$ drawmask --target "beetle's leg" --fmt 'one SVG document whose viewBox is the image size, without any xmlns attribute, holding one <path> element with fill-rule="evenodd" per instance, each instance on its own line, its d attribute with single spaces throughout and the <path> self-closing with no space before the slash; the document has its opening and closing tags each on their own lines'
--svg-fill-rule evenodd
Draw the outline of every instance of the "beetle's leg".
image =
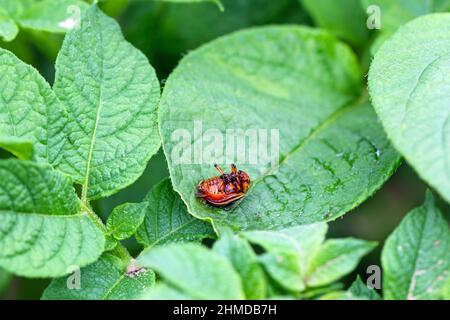
<svg viewBox="0 0 450 320">
<path fill-rule="evenodd" d="M 237 172 L 237 168 L 235 164 L 233 164 L 235 163 L 231 164 L 231 172 L 234 174 L 238 173 Z"/>
<path fill-rule="evenodd" d="M 219 171 L 221 175 L 224 175 L 224 173 L 222 169 L 216 164 L 214 164 L 214 167 Z"/>
</svg>

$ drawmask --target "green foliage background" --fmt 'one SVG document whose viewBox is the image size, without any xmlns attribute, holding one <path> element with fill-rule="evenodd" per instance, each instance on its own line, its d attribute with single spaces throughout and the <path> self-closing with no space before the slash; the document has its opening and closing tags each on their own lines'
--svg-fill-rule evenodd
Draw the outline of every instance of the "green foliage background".
<svg viewBox="0 0 450 320">
<path fill-rule="evenodd" d="M 126 40 L 142 51 L 148 58 L 163 86 L 167 77 L 174 69 L 184 55 L 211 40 L 228 33 L 245 28 L 275 24 L 297 24 L 327 28 L 350 45 L 358 57 L 361 68 L 368 71 L 372 51 L 376 49 L 377 42 L 393 33 L 400 25 L 419 15 L 448 10 L 450 6 L 444 1 L 441 6 L 430 8 L 407 6 L 408 11 L 402 7 L 402 1 L 371 1 L 349 0 L 336 1 L 260 0 L 221 0 L 226 11 L 221 12 L 214 2 L 194 3 L 172 3 L 161 1 L 139 0 L 106 0 L 99 3 L 101 9 L 119 22 Z M 380 263 L 382 244 L 409 211 L 423 204 L 426 185 L 404 161 L 389 181 L 371 198 L 345 216 L 329 224 L 328 238 L 351 237 L 380 242 L 379 246 L 363 259 L 356 270 L 344 278 L 346 285 L 352 283 L 357 274 L 364 275 L 366 266 Z M 56 56 L 61 46 L 64 35 L 56 33 L 47 26 L 40 28 L 27 28 L 28 20 L 18 16 L 16 20 L 20 30 L 13 42 L 0 41 L 0 46 L 11 51 L 21 59 L 34 67 L 53 85 L 55 72 L 54 67 Z M 160 182 L 159 188 L 165 188 L 169 174 L 167 163 L 161 149 L 149 162 L 143 174 L 135 183 L 113 195 L 93 202 L 93 208 L 105 221 L 115 207 L 126 202 L 155 201 L 155 197 L 147 193 Z M 0 295 L 8 299 L 39 299 L 49 280 L 37 280 L 13 277 L 11 282 L 6 281 L 10 276 L 0 269 Z M 403 12 L 402 21 L 398 26 L 392 19 L 386 21 L 387 28 L 380 32 L 368 31 L 365 25 L 365 7 L 369 3 L 377 3 L 388 12 Z M 123 242 L 132 255 L 140 252 L 142 246 L 134 240 L 127 240 Z M 109 256 L 103 256 L 98 267 L 112 270 L 116 267 Z M 450 206 L 438 198 L 438 203 L 446 219 L 450 221 Z M 150 235 L 137 236 L 141 242 L 157 241 Z M 7 11 L 6 0 L 0 0 L 0 9 Z M 209 230 L 205 228 L 199 231 L 206 239 Z M 7 153 L 0 149 L 0 156 L 7 157 Z M 225 295 L 236 296 L 232 289 Z M 166 266 L 161 265 L 154 268 L 164 270 Z M 396 2 L 390 8 L 388 2 Z M 208 291 L 203 292 L 208 298 Z M 155 275 L 145 275 L 150 278 Z"/>
</svg>

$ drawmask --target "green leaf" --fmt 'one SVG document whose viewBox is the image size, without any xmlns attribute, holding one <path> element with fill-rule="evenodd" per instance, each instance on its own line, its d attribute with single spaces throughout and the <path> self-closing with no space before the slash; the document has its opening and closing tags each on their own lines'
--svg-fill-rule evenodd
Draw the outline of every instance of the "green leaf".
<svg viewBox="0 0 450 320">
<path fill-rule="evenodd" d="M 244 236 L 252 242 L 259 245 L 264 248 L 266 252 L 259 258 L 270 276 L 282 286 L 287 289 L 293 291 L 303 291 L 305 288 L 304 278 L 312 257 L 319 248 L 325 238 L 327 227 L 326 223 L 319 223 L 315 224 L 300 226 L 287 229 L 276 232 L 270 231 L 257 231 L 245 232 Z"/>
<path fill-rule="evenodd" d="M 89 7 L 86 2 L 79 0 L 42 0 L 26 8 L 20 15 L 17 20 L 21 27 L 42 31 L 57 33 L 63 33 L 75 28 L 79 27 L 81 17 L 83 14 Z"/>
<path fill-rule="evenodd" d="M 228 260 L 222 256 L 197 244 L 171 244 L 144 250 L 137 260 L 139 264 L 154 270 L 168 283 L 178 289 L 191 298 L 196 299 L 217 299 L 224 300 L 243 299 L 244 295 L 241 284 L 240 277 Z"/>
<path fill-rule="evenodd" d="M 317 26 L 328 30 L 340 38 L 347 41 L 354 46 L 361 46 L 365 44 L 369 36 L 369 31 L 366 25 L 366 15 L 362 8 L 360 0 L 342 0 L 338 1 L 332 0 L 300 0 L 300 1 L 310 14 L 314 20 Z"/>
<path fill-rule="evenodd" d="M 115 256 L 105 252 L 99 260 L 92 264 L 83 268 L 79 272 L 80 277 L 78 290 L 76 287 L 75 273 L 66 277 L 53 280 L 43 293 L 42 300 L 57 300 L 61 299 L 68 300 L 126 300 L 139 298 L 146 290 L 154 285 L 155 281 L 155 275 L 153 271 L 145 269 L 135 269 L 132 264 L 130 270 L 127 270 L 126 265 Z"/>
<path fill-rule="evenodd" d="M 450 270 L 450 231 L 447 223 L 435 204 L 432 194 L 428 191 L 424 204 L 410 212 L 387 239 L 382 252 L 383 279 L 384 299 L 398 299 L 419 300 L 436 299 L 440 297 Z"/>
<path fill-rule="evenodd" d="M 371 288 L 370 288 L 363 282 L 359 276 L 358 275 L 355 281 L 354 281 L 348 290 L 354 297 L 358 297 L 359 299 L 372 300 L 381 300 L 381 298 L 375 289 Z"/>
<path fill-rule="evenodd" d="M 347 291 L 334 291 L 336 292 L 331 292 L 321 296 L 319 300 L 365 300 L 363 299 L 359 299 L 359 297 L 355 297 L 351 292 Z"/>
<path fill-rule="evenodd" d="M 388 0 L 361 0 L 364 8 L 367 8 L 372 5 L 376 5 L 380 8 L 381 18 L 381 27 L 382 32 L 394 32 L 402 25 L 420 16 L 435 12 L 447 11 L 450 10 L 450 0 L 444 0 L 433 1 L 425 0 L 394 0 L 396 1 Z"/>
<path fill-rule="evenodd" d="M 153 0 L 156 1 L 166 2 L 181 3 L 192 3 L 211 2 L 215 3 L 219 9 L 219 10 L 223 12 L 224 11 L 224 7 L 220 0 Z"/>
<path fill-rule="evenodd" d="M 310 264 L 308 272 L 305 280 L 308 286 L 313 287 L 326 285 L 346 275 L 354 270 L 361 258 L 375 248 L 376 243 L 352 238 L 347 238 L 345 239 L 334 239 L 328 240 L 323 244 L 318 252 L 314 256 Z"/>
<path fill-rule="evenodd" d="M 142 300 L 190 300 L 190 297 L 189 297 L 183 293 L 176 289 L 164 283 L 159 282 L 158 284 L 157 284 L 152 288 L 143 294 L 140 298 Z"/>
<path fill-rule="evenodd" d="M 369 86 L 374 106 L 389 137 L 397 149 L 415 169 L 423 179 L 436 189 L 446 200 L 450 201 L 450 147 L 449 132 L 450 116 L 448 106 L 450 102 L 450 83 L 446 72 L 450 66 L 450 14 L 434 14 L 419 18 L 411 22 L 398 31 L 376 54 L 369 73 Z"/>
<path fill-rule="evenodd" d="M 306 28 L 289 26 L 285 27 L 265 27 L 238 32 L 214 41 L 187 55 L 171 75 L 166 83 L 159 110 L 160 124 L 164 148 L 174 189 L 179 192 L 190 213 L 199 218 L 210 219 L 217 225 L 227 225 L 236 230 L 255 230 L 280 229 L 291 226 L 335 219 L 349 211 L 370 196 L 392 173 L 398 162 L 398 155 L 388 142 L 369 105 L 354 102 L 361 90 L 361 77 L 357 62 L 351 51 L 327 33 Z M 212 208 L 198 200 L 195 195 L 196 184 L 203 179 L 217 174 L 212 166 L 214 162 L 221 163 L 237 162 L 239 168 L 248 172 L 253 183 L 244 200 L 229 210 Z M 280 145 L 276 142 L 270 147 L 276 157 L 279 145 L 280 166 L 272 165 L 266 157 L 260 157 L 256 164 L 249 165 L 247 160 L 235 161 L 240 154 L 224 156 L 223 143 L 228 129 L 265 131 L 269 135 L 278 129 Z M 221 143 L 204 137 L 208 128 L 220 133 Z M 204 142 L 203 158 L 193 156 L 192 151 L 200 149 L 195 141 Z M 217 157 L 210 155 L 212 145 L 217 147 Z M 203 133 L 193 127 L 199 127 L 198 121 L 202 121 Z M 257 152 L 250 148 L 245 154 Z"/>
<path fill-rule="evenodd" d="M 231 262 L 234 268 L 240 275 L 246 299 L 251 300 L 265 299 L 267 294 L 267 285 L 265 276 L 263 270 L 260 266 L 256 255 L 247 241 L 238 235 L 233 235 L 230 231 L 223 234 L 219 240 L 214 243 L 213 250 L 225 257 Z"/>
<path fill-rule="evenodd" d="M 0 8 L 0 38 L 5 41 L 8 42 L 13 40 L 17 35 L 19 31 L 18 27 L 14 20 L 2 9 L 4 8 Z"/>
<path fill-rule="evenodd" d="M 20 138 L 12 136 L 0 136 L 0 147 L 6 150 L 18 158 L 24 160 L 30 160 L 32 156 L 33 150 L 32 142 L 28 139 Z"/>
<path fill-rule="evenodd" d="M 143 203 L 145 207 L 145 218 L 138 230 L 136 236 L 137 241 L 145 247 L 151 247 L 172 242 L 183 242 L 194 241 L 198 242 L 206 238 L 215 238 L 215 233 L 210 223 L 195 218 L 188 213 L 185 205 L 177 193 L 173 189 L 169 179 L 165 179 L 164 181 L 156 185 L 146 197 Z"/>
<path fill-rule="evenodd" d="M 24 9 L 33 5 L 38 0 L 0 0 L 0 8 L 5 11 L 8 15 L 14 19 L 15 19 L 20 16 L 20 15 L 24 10 Z"/>
<path fill-rule="evenodd" d="M 12 275 L 6 271 L 0 268 L 0 298 L 9 285 Z"/>
<path fill-rule="evenodd" d="M 94 5 L 86 13 L 82 19 L 80 28 L 75 29 L 67 34 L 56 62 L 56 74 L 54 91 L 67 108 L 68 120 L 66 127 L 66 141 L 62 155 L 56 162 L 58 168 L 74 177 L 75 181 L 82 184 L 82 200 L 95 199 L 112 194 L 134 182 L 143 172 L 149 159 L 157 152 L 160 143 L 156 120 L 156 110 L 159 99 L 159 84 L 154 71 L 143 54 L 125 41 L 117 23 L 105 15 Z"/>
<path fill-rule="evenodd" d="M 32 67 L 26 64 L 20 60 L 14 55 L 8 51 L 0 49 L 0 88 L 1 93 L 0 98 L 0 136 L 6 136 L 10 139 L 14 138 L 31 141 L 33 145 L 33 159 L 40 162 L 50 163 L 57 156 L 62 145 L 63 134 L 62 131 L 65 123 L 63 110 L 58 100 L 49 85 L 39 73 Z"/>
<path fill-rule="evenodd" d="M 49 166 L 36 164 L 32 162 L 16 160 L 1 160 L 0 165 L 0 179 L 2 183 L 0 189 L 0 266 L 13 273 L 26 277 L 55 277 L 67 274 L 70 267 L 75 266 L 83 266 L 93 262 L 100 256 L 104 248 L 105 241 L 103 232 L 87 213 L 80 208 L 80 204 L 73 188 L 71 179 L 53 170 Z"/>
<path fill-rule="evenodd" d="M 146 204 L 142 203 L 125 203 L 115 208 L 109 216 L 107 221 L 107 225 L 108 231 L 112 233 L 113 237 L 118 240 L 123 240 L 128 238 L 135 234 L 137 230 L 142 223 L 144 219 L 145 215 Z"/>
</svg>

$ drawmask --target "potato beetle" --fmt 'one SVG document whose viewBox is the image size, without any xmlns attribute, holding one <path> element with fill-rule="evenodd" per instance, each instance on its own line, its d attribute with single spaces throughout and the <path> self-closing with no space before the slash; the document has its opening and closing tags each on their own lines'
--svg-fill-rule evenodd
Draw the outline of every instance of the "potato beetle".
<svg viewBox="0 0 450 320">
<path fill-rule="evenodd" d="M 214 167 L 219 171 L 221 175 L 204 180 L 197 185 L 196 191 L 196 197 L 201 199 L 213 207 L 227 207 L 244 197 L 250 185 L 250 176 L 245 172 L 237 169 L 237 168 L 233 163 L 231 166 L 231 173 L 226 174 L 216 163 Z"/>
</svg>

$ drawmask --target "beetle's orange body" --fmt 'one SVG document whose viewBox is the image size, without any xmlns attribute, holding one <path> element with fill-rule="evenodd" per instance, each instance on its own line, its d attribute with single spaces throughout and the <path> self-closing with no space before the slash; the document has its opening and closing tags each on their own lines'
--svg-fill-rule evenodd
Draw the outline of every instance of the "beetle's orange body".
<svg viewBox="0 0 450 320">
<path fill-rule="evenodd" d="M 249 176 L 246 172 L 239 170 L 239 172 L 233 163 L 231 166 L 231 173 L 225 174 L 219 166 L 214 165 L 221 174 L 222 175 L 201 181 L 197 186 L 197 190 L 196 197 L 202 199 L 209 204 L 215 207 L 225 207 L 230 205 L 239 199 L 243 198 L 250 185 L 250 180 Z"/>
</svg>

